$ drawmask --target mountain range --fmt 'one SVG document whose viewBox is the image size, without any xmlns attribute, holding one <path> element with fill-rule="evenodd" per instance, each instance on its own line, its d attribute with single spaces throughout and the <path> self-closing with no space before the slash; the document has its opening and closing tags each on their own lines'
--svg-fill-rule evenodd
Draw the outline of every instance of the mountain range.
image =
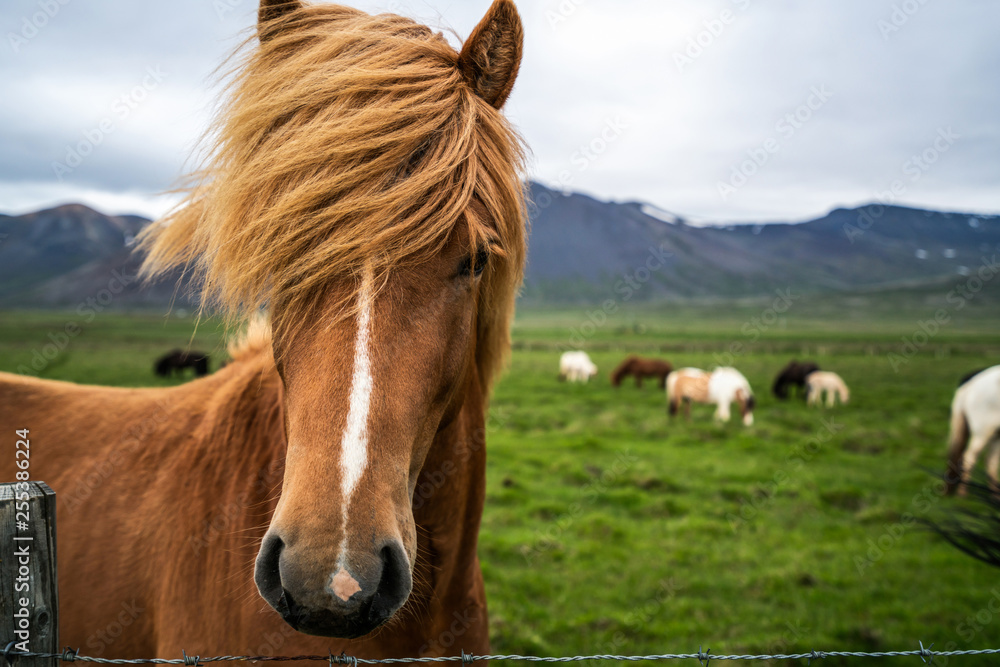
<svg viewBox="0 0 1000 667">
<path fill-rule="evenodd" d="M 537 183 L 529 183 L 529 255 L 522 301 L 528 304 L 588 304 L 611 298 L 639 302 L 756 297 L 791 287 L 802 293 L 867 292 L 941 283 L 974 273 L 1000 253 L 1000 217 L 933 211 L 873 203 L 859 208 L 833 210 L 822 218 L 793 224 L 694 225 L 680 216 L 641 202 L 605 202 L 580 193 L 561 193 Z M 161 308 L 172 303 L 189 308 L 197 301 L 179 273 L 147 286 L 136 279 L 140 259 L 131 249 L 135 237 L 150 221 L 135 215 L 108 216 L 76 203 L 18 216 L 0 215 L 0 307 L 77 307 L 97 298 L 103 307 Z"/>
</svg>

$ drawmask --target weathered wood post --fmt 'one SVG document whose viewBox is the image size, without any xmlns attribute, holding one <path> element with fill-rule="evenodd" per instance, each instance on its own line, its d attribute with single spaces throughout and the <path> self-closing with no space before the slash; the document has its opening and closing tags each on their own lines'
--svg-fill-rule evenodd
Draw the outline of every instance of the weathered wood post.
<svg viewBox="0 0 1000 667">
<path fill-rule="evenodd" d="M 43 482 L 0 483 L 0 653 L 13 642 L 12 651 L 58 653 L 58 599 L 56 553 L 56 497 L 51 488 Z M 10 662 L 0 657 L 3 667 L 59 667 L 59 658 L 47 659 L 11 657 Z"/>
</svg>

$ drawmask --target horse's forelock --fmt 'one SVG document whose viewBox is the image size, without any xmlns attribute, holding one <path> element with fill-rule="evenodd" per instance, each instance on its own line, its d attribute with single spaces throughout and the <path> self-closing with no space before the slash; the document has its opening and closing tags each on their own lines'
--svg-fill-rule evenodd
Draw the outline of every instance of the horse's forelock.
<svg viewBox="0 0 1000 667">
<path fill-rule="evenodd" d="M 472 245 L 488 240 L 496 250 L 480 286 L 477 357 L 480 379 L 486 391 L 509 346 L 508 331 L 525 258 L 522 142 L 498 111 L 476 95 L 458 72 L 458 53 L 438 34 L 410 20 L 388 15 L 372 16 L 343 7 L 323 5 L 296 9 L 283 20 L 283 28 L 251 51 L 233 76 L 227 99 L 214 126 L 214 141 L 206 168 L 196 174 L 184 204 L 142 235 L 141 245 L 148 253 L 143 270 L 148 276 L 187 266 L 199 274 L 205 299 L 235 319 L 266 304 L 282 304 L 271 312 L 288 323 L 302 322 L 334 276 L 359 276 L 367 266 L 374 271 L 376 289 L 389 268 L 422 260 L 439 251 L 457 224 L 468 224 Z M 349 316 L 356 300 L 346 294 L 341 310 Z M 472 202 L 479 202 L 480 215 L 469 213 Z"/>
</svg>

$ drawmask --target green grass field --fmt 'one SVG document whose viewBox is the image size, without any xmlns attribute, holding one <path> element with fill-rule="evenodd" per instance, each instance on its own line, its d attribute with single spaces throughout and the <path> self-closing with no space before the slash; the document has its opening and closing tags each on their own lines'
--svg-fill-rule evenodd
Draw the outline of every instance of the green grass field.
<svg viewBox="0 0 1000 667">
<path fill-rule="evenodd" d="M 814 306 L 772 319 L 765 302 L 724 306 L 646 309 L 615 313 L 597 327 L 588 308 L 523 313 L 517 321 L 511 369 L 496 388 L 489 421 L 488 497 L 480 548 L 490 604 L 495 651 L 540 654 L 692 652 L 700 646 L 715 653 L 913 649 L 932 643 L 936 649 L 1000 647 L 1000 573 L 956 551 L 913 522 L 959 506 L 956 500 L 943 498 L 933 473 L 943 471 L 949 404 L 958 377 L 970 369 L 1000 363 L 999 319 L 991 308 L 954 314 L 931 335 L 919 335 L 935 307 L 891 311 Z M 0 370 L 31 369 L 44 377 L 131 386 L 165 384 L 150 369 L 156 355 L 192 340 L 192 319 L 103 313 L 87 324 L 71 313 L 0 313 Z M 606 375 L 629 350 L 665 357 L 675 364 L 708 367 L 729 361 L 749 378 L 759 400 L 754 427 L 713 424 L 711 406 L 694 406 L 692 421 L 667 420 L 664 397 L 655 386 L 611 388 Z M 826 411 L 770 397 L 772 377 L 792 356 L 809 357 L 842 375 L 853 390 L 851 405 Z M 583 345 L 600 368 L 600 375 L 587 386 L 562 384 L 556 380 L 559 350 Z M 222 354 L 222 332 L 209 322 L 193 337 L 194 346 Z M 951 665 L 995 665 L 995 658 L 952 658 Z M 77 335 L 60 337 L 72 320 L 82 327 Z M 878 664 L 916 664 L 913 657 Z M 826 665 L 862 663 L 826 658 Z"/>
</svg>

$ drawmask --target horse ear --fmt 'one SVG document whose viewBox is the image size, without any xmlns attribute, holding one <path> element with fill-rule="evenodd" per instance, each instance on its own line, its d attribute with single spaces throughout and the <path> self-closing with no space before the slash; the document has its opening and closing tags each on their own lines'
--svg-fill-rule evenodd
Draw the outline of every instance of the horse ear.
<svg viewBox="0 0 1000 667">
<path fill-rule="evenodd" d="M 258 11 L 258 36 L 261 42 L 265 41 L 276 34 L 276 30 L 279 26 L 275 22 L 284 17 L 291 12 L 302 7 L 301 0 L 261 0 Z"/>
<path fill-rule="evenodd" d="M 467 82 L 480 97 L 497 109 L 501 108 L 512 90 L 521 62 L 523 47 L 523 26 L 513 0 L 495 0 L 487 13 L 465 43 L 459 57 L 459 67 Z"/>
</svg>

